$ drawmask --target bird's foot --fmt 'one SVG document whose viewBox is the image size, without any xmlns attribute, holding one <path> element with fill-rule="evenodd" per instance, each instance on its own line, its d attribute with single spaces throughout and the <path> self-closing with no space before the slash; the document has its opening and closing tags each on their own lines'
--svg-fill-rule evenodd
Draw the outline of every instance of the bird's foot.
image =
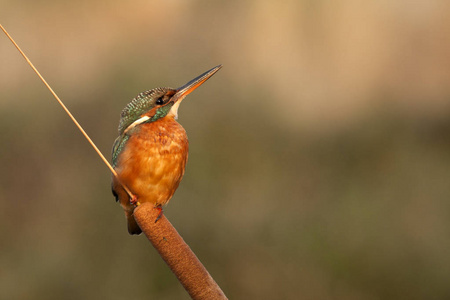
<svg viewBox="0 0 450 300">
<path fill-rule="evenodd" d="M 130 200 L 130 204 L 132 204 L 134 206 L 139 206 L 140 204 L 138 201 L 138 199 L 136 195 L 134 195 L 130 198 L 129 202 Z"/>
<path fill-rule="evenodd" d="M 159 210 L 159 213 L 155 221 L 155 224 L 163 215 L 163 210 L 161 205 L 157 205 L 156 207 L 155 205 L 155 209 Z"/>
</svg>

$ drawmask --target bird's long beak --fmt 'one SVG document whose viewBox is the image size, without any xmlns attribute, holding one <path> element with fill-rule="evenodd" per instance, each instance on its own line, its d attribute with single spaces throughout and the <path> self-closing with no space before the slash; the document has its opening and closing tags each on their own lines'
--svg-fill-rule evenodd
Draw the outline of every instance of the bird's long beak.
<svg viewBox="0 0 450 300">
<path fill-rule="evenodd" d="M 222 65 L 219 65 L 207 71 L 194 79 L 190 81 L 186 84 L 179 88 L 177 90 L 176 94 L 172 97 L 173 101 L 177 102 L 185 97 L 201 85 L 217 72 L 221 67 L 222 69 Z"/>
</svg>

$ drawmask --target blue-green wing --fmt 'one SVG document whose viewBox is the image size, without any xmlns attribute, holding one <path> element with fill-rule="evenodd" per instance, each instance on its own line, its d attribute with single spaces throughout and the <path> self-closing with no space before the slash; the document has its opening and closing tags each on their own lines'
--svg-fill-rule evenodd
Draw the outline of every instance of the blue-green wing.
<svg viewBox="0 0 450 300">
<path fill-rule="evenodd" d="M 117 161 L 120 154 L 124 148 L 129 138 L 129 136 L 125 134 L 121 134 L 115 141 L 113 145 L 112 154 L 112 164 L 115 169 L 117 162 Z"/>
</svg>

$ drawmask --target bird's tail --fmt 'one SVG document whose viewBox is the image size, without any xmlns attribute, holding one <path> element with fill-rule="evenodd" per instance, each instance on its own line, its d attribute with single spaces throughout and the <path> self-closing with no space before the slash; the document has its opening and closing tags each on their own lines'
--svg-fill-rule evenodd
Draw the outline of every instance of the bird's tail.
<svg viewBox="0 0 450 300">
<path fill-rule="evenodd" d="M 138 235 L 142 233 L 142 231 L 138 225 L 132 213 L 128 212 L 125 212 L 127 220 L 128 227 L 128 231 L 130 235 Z"/>
</svg>

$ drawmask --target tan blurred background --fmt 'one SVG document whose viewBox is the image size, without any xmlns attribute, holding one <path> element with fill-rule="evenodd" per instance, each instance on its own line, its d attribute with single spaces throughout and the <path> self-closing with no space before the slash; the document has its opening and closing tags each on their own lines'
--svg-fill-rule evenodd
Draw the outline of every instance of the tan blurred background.
<svg viewBox="0 0 450 300">
<path fill-rule="evenodd" d="M 107 157 L 116 135 L 120 111 L 137 93 L 159 86 L 179 86 L 221 62 L 225 68 L 182 103 L 179 120 L 189 134 L 191 149 L 185 177 L 165 213 L 231 299 L 450 299 L 450 5 L 448 1 L 159 1 L 1 1 L 0 22 L 6 27 Z M 0 299 L 188 299 L 186 293 L 144 237 L 129 237 L 122 211 L 110 194 L 110 173 L 6 37 L 0 35 L 0 53 Z"/>
</svg>

